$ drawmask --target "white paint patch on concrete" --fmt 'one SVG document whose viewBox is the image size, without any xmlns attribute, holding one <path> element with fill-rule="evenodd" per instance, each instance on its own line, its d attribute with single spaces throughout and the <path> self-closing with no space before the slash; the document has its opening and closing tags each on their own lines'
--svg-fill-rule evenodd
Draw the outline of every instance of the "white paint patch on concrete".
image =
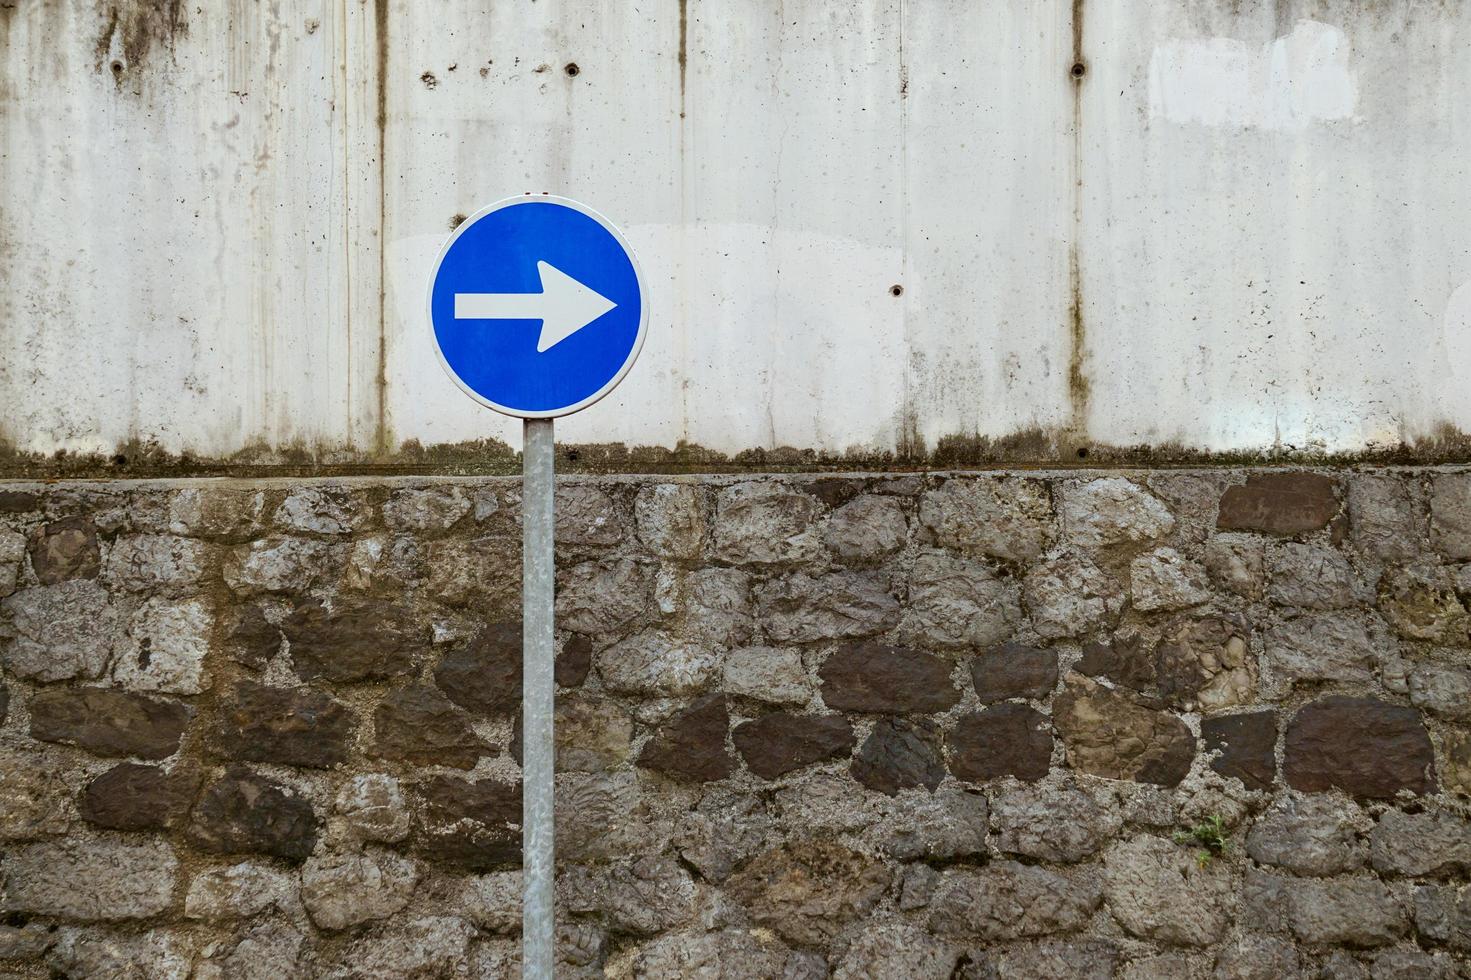
<svg viewBox="0 0 1471 980">
<path fill-rule="evenodd" d="M 1172 38 L 1156 46 L 1150 58 L 1148 79 L 1150 116 L 1176 123 L 1224 127 L 1257 128 L 1287 132 L 1300 131 L 1316 123 L 1354 118 L 1359 86 L 1350 62 L 1350 44 L 1339 27 L 1303 19 L 1286 35 L 1259 46 L 1228 37 Z"/>
</svg>

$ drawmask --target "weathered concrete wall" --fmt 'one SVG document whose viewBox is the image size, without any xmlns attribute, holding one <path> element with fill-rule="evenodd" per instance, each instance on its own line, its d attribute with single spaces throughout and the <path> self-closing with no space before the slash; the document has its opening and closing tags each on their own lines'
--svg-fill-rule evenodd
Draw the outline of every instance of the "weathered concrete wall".
<svg viewBox="0 0 1471 980">
<path fill-rule="evenodd" d="M 1268 470 L 903 476 L 577 480 L 563 486 L 559 504 L 559 895 L 564 975 L 788 977 L 1453 978 L 1471 970 L 1471 469 L 1322 472 Z M 0 969 L 18 977 L 513 976 L 517 923 L 518 483 L 496 480 L 9 484 L 0 492 Z"/>
<path fill-rule="evenodd" d="M 1143 445 L 1151 453 L 1363 453 L 1402 446 L 1464 454 L 1471 413 L 1471 208 L 1471 6 L 1447 0 L 1284 0 L 1274 3 L 1086 0 L 787 3 L 418 2 L 22 0 L 0 7 L 0 442 L 24 453 L 168 454 L 335 463 L 427 459 L 401 450 L 487 439 L 519 444 L 517 425 L 472 407 L 440 373 L 423 322 L 425 275 L 454 218 L 507 193 L 550 191 L 587 199 L 623 225 L 650 274 L 654 317 L 642 362 L 613 398 L 561 427 L 567 441 L 675 448 L 682 441 L 728 455 L 788 447 L 837 455 L 1050 460 Z"/>
</svg>

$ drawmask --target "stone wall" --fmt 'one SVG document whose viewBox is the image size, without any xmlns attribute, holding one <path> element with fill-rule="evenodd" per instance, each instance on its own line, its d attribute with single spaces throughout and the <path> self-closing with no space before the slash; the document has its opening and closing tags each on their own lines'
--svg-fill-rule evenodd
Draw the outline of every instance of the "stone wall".
<svg viewBox="0 0 1471 980">
<path fill-rule="evenodd" d="M 559 492 L 559 901 L 564 975 L 668 977 L 1465 977 L 1471 960 L 1471 612 L 1471 471 L 1200 471 L 568 480 Z M 0 975 L 27 977 L 504 976 L 515 968 L 518 921 L 519 506 L 516 480 L 14 484 L 0 488 L 0 902 Z"/>
</svg>

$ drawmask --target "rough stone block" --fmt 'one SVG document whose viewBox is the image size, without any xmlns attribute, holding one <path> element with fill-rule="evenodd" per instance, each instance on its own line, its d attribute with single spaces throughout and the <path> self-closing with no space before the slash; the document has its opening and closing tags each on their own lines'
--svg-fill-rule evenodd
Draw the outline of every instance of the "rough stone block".
<svg viewBox="0 0 1471 980">
<path fill-rule="evenodd" d="M 1276 770 L 1275 747 L 1277 736 L 1277 712 L 1269 710 L 1203 719 L 1201 729 L 1204 751 L 1210 756 L 1210 767 L 1222 775 L 1239 779 L 1247 789 L 1268 790 L 1274 782 Z"/>
<path fill-rule="evenodd" d="M 1352 878 L 1348 879 L 1302 879 L 1291 881 L 1287 886 L 1291 930 L 1296 937 L 1306 943 L 1368 948 L 1391 944 L 1404 935 L 1408 927 L 1408 917 L 1404 907 L 1388 886 L 1376 880 Z"/>
<path fill-rule="evenodd" d="M 189 918 L 216 921 L 252 917 L 275 908 L 287 909 L 297 893 L 296 877 L 259 863 L 243 862 L 235 865 L 202 871 L 190 882 L 185 899 L 184 914 Z"/>
<path fill-rule="evenodd" d="M 779 705 L 804 705 L 810 700 L 813 684 L 805 672 L 800 654 L 795 651 L 764 647 L 751 647 L 732 651 L 727 655 L 724 665 L 723 689 L 730 694 Z"/>
<path fill-rule="evenodd" d="M 311 854 L 317 842 L 316 817 L 310 802 L 280 784 L 252 773 L 242 767 L 233 767 L 225 775 L 208 786 L 194 807 L 189 828 L 189 839 L 196 847 L 216 853 L 263 853 L 298 863 Z"/>
<path fill-rule="evenodd" d="M 991 651 L 980 655 L 970 664 L 970 675 L 979 700 L 984 704 L 1015 698 L 1042 699 L 1052 693 L 1058 679 L 1058 658 L 1055 650 L 1034 648 L 1018 643 L 1005 643 Z"/>
<path fill-rule="evenodd" d="M 867 564 L 882 561 L 904 548 L 908 535 L 907 519 L 899 502 L 890 497 L 871 495 L 858 497 L 835 510 L 820 534 L 823 543 L 838 560 L 858 564 Z"/>
<path fill-rule="evenodd" d="M 176 600 L 154 597 L 145 601 L 133 615 L 127 639 L 119 643 L 112 674 L 117 684 L 130 690 L 163 692 L 188 695 L 199 694 L 211 685 L 205 663 L 215 618 L 209 604 L 198 598 Z"/>
<path fill-rule="evenodd" d="M 372 754 L 378 757 L 416 765 L 443 765 L 463 769 L 473 768 L 482 756 L 494 754 L 494 750 L 483 743 L 472 727 L 470 716 L 438 690 L 426 684 L 418 683 L 391 692 L 379 705 L 373 715 L 375 738 Z"/>
<path fill-rule="evenodd" d="M 301 872 L 301 900 L 312 920 L 319 928 L 336 931 L 371 921 L 388 918 L 403 909 L 408 903 L 419 881 L 419 873 L 413 861 L 388 851 L 370 851 L 365 853 L 329 854 L 311 858 L 303 866 Z"/>
<path fill-rule="evenodd" d="M 821 947 L 831 942 L 846 925 L 869 912 L 889 886 L 891 874 L 887 867 L 877 860 L 833 842 L 814 840 L 789 843 L 761 854 L 729 881 L 728 894 L 745 907 L 753 923 L 770 929 L 789 942 L 810 947 Z"/>
<path fill-rule="evenodd" d="M 300 603 L 283 624 L 295 673 L 306 682 L 324 680 L 336 683 L 382 680 L 414 673 L 419 651 L 427 645 L 427 631 L 407 609 L 393 604 L 371 600 L 337 600 L 330 608 L 317 599 Z"/>
<path fill-rule="evenodd" d="M 764 481 L 739 484 L 724 489 L 718 494 L 714 532 L 714 549 L 717 558 L 737 564 L 790 564 L 808 561 L 816 557 L 821 546 L 813 527 L 824 509 L 818 499 L 779 483 Z"/>
<path fill-rule="evenodd" d="M 733 742 L 752 772 L 764 779 L 772 779 L 815 763 L 845 757 L 852 751 L 854 740 L 852 727 L 845 718 L 834 716 L 794 715 L 780 711 L 736 726 L 732 733 Z"/>
<path fill-rule="evenodd" d="M 1431 478 L 1430 505 L 1430 536 L 1432 545 L 1450 558 L 1463 560 L 1471 558 L 1471 474 L 1465 473 L 1437 474 Z"/>
<path fill-rule="evenodd" d="M 4 667 L 18 677 L 44 682 L 77 678 L 88 679 L 99 677 L 110 660 L 117 638 L 119 617 L 106 592 L 92 580 L 73 580 L 50 586 L 23 589 L 0 601 L 0 611 L 9 621 L 9 629 L 0 635 L 0 641 L 9 636 L 2 652 Z"/>
<path fill-rule="evenodd" d="M 80 921 L 108 921 L 151 918 L 169 909 L 180 864 L 171 845 L 157 840 L 138 843 L 97 839 L 74 838 L 59 842 L 22 845 L 9 849 L 0 860 L 0 873 L 3 877 L 3 908 L 10 911 L 45 915 Z"/>
<path fill-rule="evenodd" d="M 1471 871 L 1471 821 L 1444 811 L 1408 814 L 1392 809 L 1382 815 L 1371 836 L 1371 858 L 1374 868 L 1381 873 L 1415 876 L 1454 876 L 1464 879 Z"/>
<path fill-rule="evenodd" d="M 1077 931 L 1087 924 L 1103 899 L 1099 883 L 1086 878 L 1073 880 L 1047 870 L 999 860 L 980 870 L 954 869 L 943 872 L 930 904 L 929 929 L 941 936 L 995 942 Z"/>
<path fill-rule="evenodd" d="M 1214 862 L 1201 866 L 1190 849 L 1157 837 L 1143 836 L 1111 846 L 1104 859 L 1106 885 L 1105 893 L 1111 913 L 1131 935 L 1175 945 L 1206 946 L 1218 940 L 1231 925 L 1233 888 L 1229 875 Z"/>
<path fill-rule="evenodd" d="M 1169 713 L 1151 709 L 1122 694 L 1075 675 L 1065 681 L 1065 691 L 1054 700 L 1054 722 L 1066 748 L 1069 765 L 1082 772 L 1114 779 L 1127 779 L 1167 786 L 1177 785 L 1189 771 L 1195 752 L 1195 737 L 1180 719 Z"/>
<path fill-rule="evenodd" d="M 904 789 L 924 788 L 932 792 L 944 778 L 944 765 L 941 757 L 939 733 L 933 721 L 885 718 L 875 722 L 872 731 L 854 757 L 850 770 L 854 778 L 865 787 L 892 796 Z"/>
<path fill-rule="evenodd" d="M 38 527 L 30 536 L 29 551 L 32 569 L 41 585 L 50 585 L 71 579 L 95 578 L 100 569 L 100 555 L 95 524 L 87 517 L 70 517 Z"/>
<path fill-rule="evenodd" d="M 819 671 L 823 701 L 834 710 L 890 714 L 930 713 L 943 712 L 959 702 L 960 696 L 951 679 L 953 665 L 948 661 L 910 648 L 889 646 L 871 642 L 844 643 L 825 661 Z"/>
<path fill-rule="evenodd" d="M 321 692 L 306 688 L 277 688 L 243 680 L 220 702 L 212 745 L 225 756 L 245 761 L 325 768 L 341 764 L 347 760 L 356 718 L 346 706 Z"/>
<path fill-rule="evenodd" d="M 660 483 L 641 487 L 635 501 L 635 517 L 639 539 L 650 552 L 662 558 L 677 560 L 694 560 L 700 556 L 709 528 L 708 508 L 701 487 L 691 484 Z"/>
<path fill-rule="evenodd" d="M 779 643 L 812 643 L 871 636 L 891 629 L 900 621 L 901 607 L 882 578 L 871 573 L 837 572 L 815 577 L 800 572 L 787 578 L 775 580 L 757 589 L 758 610 L 768 637 Z"/>
<path fill-rule="evenodd" d="M 921 501 L 920 519 L 942 547 L 979 557 L 991 557 L 1018 564 L 1034 561 L 1050 544 L 1052 535 L 1051 504 L 1046 485 L 1040 481 L 1012 478 L 977 477 L 949 479 L 939 488 L 926 494 Z"/>
<path fill-rule="evenodd" d="M 1014 583 L 1001 579 L 984 564 L 935 552 L 919 555 L 912 566 L 909 579 L 908 598 L 901 621 L 901 634 L 908 642 L 941 649 L 951 649 L 993 645 L 1007 640 L 1015 630 L 1021 618 L 1018 590 Z"/>
<path fill-rule="evenodd" d="M 724 779 L 734 770 L 734 761 L 726 746 L 726 736 L 729 725 L 729 713 L 722 695 L 707 695 L 698 699 L 664 725 L 644 747 L 638 758 L 638 765 L 680 780 L 697 782 Z"/>
<path fill-rule="evenodd" d="M 1206 571 L 1201 565 L 1187 559 L 1173 548 L 1158 548 L 1153 551 L 1135 558 L 1130 565 L 1131 598 L 1133 607 L 1142 612 L 1179 610 L 1202 604 L 1210 599 Z"/>
<path fill-rule="evenodd" d="M 1281 867 L 1297 875 L 1326 876 L 1353 871 L 1363 866 L 1367 858 L 1367 848 L 1360 836 L 1369 826 L 1367 820 L 1354 804 L 1341 804 L 1331 798 L 1309 797 L 1284 797 L 1273 804 L 1251 829 L 1246 845 L 1248 855 L 1259 863 Z"/>
<path fill-rule="evenodd" d="M 1096 853 L 1121 830 L 1122 820 L 1117 803 L 1113 798 L 1068 785 L 1034 785 L 1003 790 L 995 797 L 991 811 L 992 826 L 996 835 L 996 848 L 1002 852 L 1042 861 L 1069 863 L 1078 862 Z"/>
<path fill-rule="evenodd" d="M 1028 705 L 1002 703 L 962 716 L 946 739 L 946 752 L 951 772 L 959 779 L 971 782 L 982 782 L 1012 775 L 1024 781 L 1035 781 L 1047 775 L 1051 760 L 1053 739 L 1047 717 Z"/>
<path fill-rule="evenodd" d="M 1434 790 L 1434 759 L 1430 740 L 1417 711 L 1374 699 L 1331 696 L 1302 707 L 1288 725 L 1284 754 L 1284 776 L 1291 787 L 1308 792 L 1320 792 L 1335 786 L 1359 797 L 1387 798 L 1404 789 L 1423 794 Z"/>
<path fill-rule="evenodd" d="M 521 858 L 520 826 L 522 817 L 522 797 L 519 783 L 505 783 L 492 779 L 472 781 L 451 776 L 432 776 L 412 788 L 417 804 L 417 819 L 413 833 L 414 845 L 426 857 L 477 872 L 493 871 L 519 865 Z"/>
<path fill-rule="evenodd" d="M 1023 600 L 1034 630 L 1044 641 L 1076 637 L 1114 622 L 1124 606 L 1123 589 L 1088 558 L 1080 554 L 1065 553 L 1050 560 L 1032 567 L 1023 583 Z"/>
<path fill-rule="evenodd" d="M 665 633 L 651 631 L 642 633 L 602 651 L 597 657 L 598 672 L 606 689 L 614 693 L 653 696 L 679 696 L 697 693 L 707 688 L 721 673 L 722 659 L 719 653 L 692 643 L 677 642 Z"/>
<path fill-rule="evenodd" d="M 380 773 L 368 773 L 355 776 L 347 781 L 338 792 L 334 804 L 335 812 L 340 815 L 351 834 L 360 840 L 393 843 L 401 841 L 409 834 L 411 817 L 399 780 L 389 775 Z"/>
<path fill-rule="evenodd" d="M 1217 527 L 1223 530 L 1254 531 L 1289 536 L 1325 528 L 1339 511 L 1335 482 L 1327 476 L 1308 472 L 1268 472 L 1248 475 L 1244 485 L 1230 487 L 1221 497 Z"/>
<path fill-rule="evenodd" d="M 185 770 L 167 773 L 158 767 L 122 763 L 90 781 L 79 797 L 79 810 L 82 817 L 95 825 L 109 829 L 131 831 L 173 828 L 183 823 L 199 784 L 198 776 Z"/>
<path fill-rule="evenodd" d="M 195 712 L 180 702 L 157 699 L 144 695 L 99 688 L 75 688 L 41 690 L 30 701 L 31 735 L 38 740 L 76 745 L 99 756 L 133 756 L 151 760 L 165 758 L 177 751 L 185 727 Z"/>
</svg>

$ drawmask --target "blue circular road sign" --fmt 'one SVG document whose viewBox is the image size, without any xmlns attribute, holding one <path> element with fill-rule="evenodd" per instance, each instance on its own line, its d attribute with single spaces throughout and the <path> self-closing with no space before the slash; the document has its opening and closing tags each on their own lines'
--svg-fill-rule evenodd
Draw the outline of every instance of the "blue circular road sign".
<svg viewBox="0 0 1471 980">
<path fill-rule="evenodd" d="M 500 200 L 471 216 L 456 229 L 437 258 L 430 283 L 429 318 L 439 358 L 454 382 L 476 401 L 500 412 L 522 418 L 547 418 L 570 414 L 598 401 L 622 380 L 639 354 L 647 329 L 647 298 L 636 258 L 620 232 L 600 214 L 576 202 L 551 195 Z"/>
</svg>

